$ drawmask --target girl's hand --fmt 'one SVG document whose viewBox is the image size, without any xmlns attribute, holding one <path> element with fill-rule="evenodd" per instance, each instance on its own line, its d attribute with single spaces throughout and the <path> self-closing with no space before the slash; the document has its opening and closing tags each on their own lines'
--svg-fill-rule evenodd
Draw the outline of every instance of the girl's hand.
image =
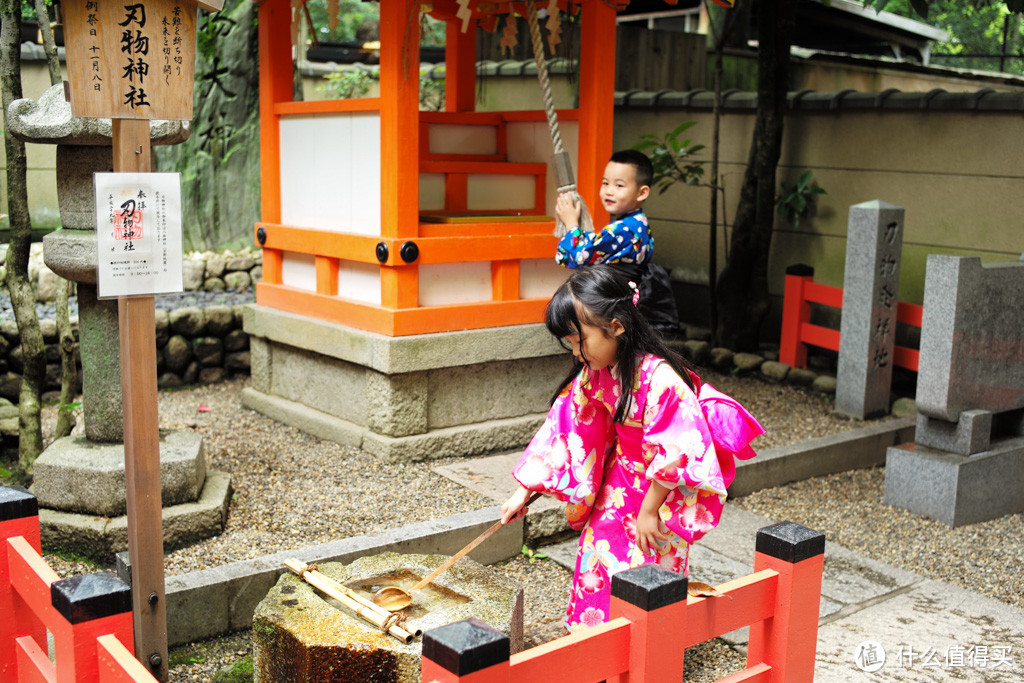
<svg viewBox="0 0 1024 683">
<path fill-rule="evenodd" d="M 637 544 L 642 553 L 646 555 L 650 552 L 656 552 L 658 548 L 668 542 L 667 534 L 669 530 L 656 510 L 652 512 L 643 508 L 637 513 L 636 532 Z"/>
<path fill-rule="evenodd" d="M 532 494 L 531 491 L 520 485 L 516 491 L 501 507 L 501 520 L 502 524 L 507 524 L 520 518 L 526 514 L 528 510 L 525 506 L 526 502 Z"/>
<path fill-rule="evenodd" d="M 581 202 L 575 198 L 574 194 L 570 192 L 566 192 L 559 195 L 556 201 L 555 211 L 556 215 L 561 222 L 570 229 L 579 227 L 582 210 Z"/>
</svg>

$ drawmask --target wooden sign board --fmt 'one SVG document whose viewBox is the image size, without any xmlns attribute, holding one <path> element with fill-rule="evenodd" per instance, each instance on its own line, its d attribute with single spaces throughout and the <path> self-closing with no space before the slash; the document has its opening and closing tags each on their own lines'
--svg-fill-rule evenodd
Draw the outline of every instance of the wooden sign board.
<svg viewBox="0 0 1024 683">
<path fill-rule="evenodd" d="M 66 55 L 72 114 L 76 116 L 183 120 L 192 118 L 193 83 L 195 50 L 196 3 L 180 0 L 62 0 Z"/>
</svg>

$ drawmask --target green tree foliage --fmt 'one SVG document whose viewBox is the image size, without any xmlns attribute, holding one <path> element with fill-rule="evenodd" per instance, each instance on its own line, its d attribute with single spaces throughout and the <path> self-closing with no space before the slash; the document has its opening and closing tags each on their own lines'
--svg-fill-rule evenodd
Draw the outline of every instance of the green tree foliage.
<svg viewBox="0 0 1024 683">
<path fill-rule="evenodd" d="M 949 35 L 949 40 L 935 43 L 932 48 L 931 63 L 961 68 L 985 70 L 1024 74 L 1024 31 L 1020 14 L 1024 9 L 1024 0 L 976 0 L 972 2 L 949 0 L 875 0 L 872 4 L 877 9 L 920 20 L 946 31 Z"/>
<path fill-rule="evenodd" d="M 356 0 L 338 0 L 336 12 L 332 12 L 335 3 L 325 0 L 309 0 L 306 4 L 317 41 L 330 42 L 359 42 L 378 39 L 379 33 L 379 3 Z M 421 45 L 443 46 L 445 41 L 445 30 L 444 23 L 433 19 L 425 15 L 421 15 Z"/>
</svg>

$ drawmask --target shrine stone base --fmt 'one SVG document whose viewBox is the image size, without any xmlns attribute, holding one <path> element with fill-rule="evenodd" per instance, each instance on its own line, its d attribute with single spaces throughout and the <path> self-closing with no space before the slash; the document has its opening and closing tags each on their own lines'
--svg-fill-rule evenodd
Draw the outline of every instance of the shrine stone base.
<svg viewBox="0 0 1024 683">
<path fill-rule="evenodd" d="M 250 336 L 251 386 L 243 391 L 243 405 L 317 437 L 360 448 L 389 461 L 411 461 L 456 456 L 467 456 L 524 447 L 542 423 L 552 394 L 570 366 L 570 356 L 541 324 L 534 324 L 399 337 L 389 337 L 252 303 L 244 309 L 244 329 Z"/>
<path fill-rule="evenodd" d="M 966 456 L 911 443 L 887 448 L 884 503 L 938 520 L 951 527 L 957 527 L 1024 511 L 1024 436 L 993 441 L 988 451 Z"/>
</svg>

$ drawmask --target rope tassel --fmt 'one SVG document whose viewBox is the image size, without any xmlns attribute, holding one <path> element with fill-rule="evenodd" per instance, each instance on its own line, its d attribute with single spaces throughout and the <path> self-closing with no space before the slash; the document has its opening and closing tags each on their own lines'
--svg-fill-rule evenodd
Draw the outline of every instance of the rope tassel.
<svg viewBox="0 0 1024 683">
<path fill-rule="evenodd" d="M 555 111 L 536 7 L 534 0 L 527 0 L 528 19 L 532 46 L 548 124 L 554 150 L 553 165 L 559 194 L 571 192 L 575 201 L 579 202 L 581 207 L 580 230 L 593 232 L 594 228 L 592 219 L 585 203 L 577 192 L 572 163 L 564 148 L 560 134 L 558 119 Z M 566 226 L 556 217 L 555 236 L 562 237 L 572 226 Z"/>
</svg>

